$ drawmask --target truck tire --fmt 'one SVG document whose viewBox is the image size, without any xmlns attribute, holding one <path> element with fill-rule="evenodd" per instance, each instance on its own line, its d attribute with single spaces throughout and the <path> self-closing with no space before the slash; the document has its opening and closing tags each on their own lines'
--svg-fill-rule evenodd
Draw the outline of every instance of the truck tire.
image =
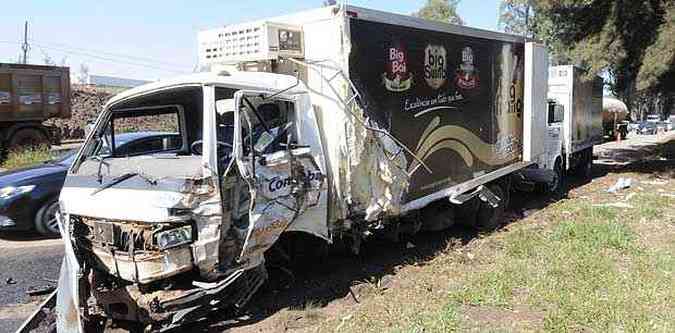
<svg viewBox="0 0 675 333">
<path fill-rule="evenodd" d="M 30 146 L 49 145 L 50 141 L 48 137 L 45 132 L 37 128 L 33 127 L 23 127 L 13 132 L 9 138 L 8 142 L 8 146 L 9 150 Z"/>
<path fill-rule="evenodd" d="M 509 201 L 509 195 L 508 191 L 503 184 L 494 183 L 489 185 L 488 184 L 488 189 L 501 199 L 500 204 L 496 207 L 492 207 L 489 203 L 481 201 L 478 210 L 476 218 L 476 228 L 480 231 L 492 231 L 497 229 L 501 225 L 506 207 Z"/>
</svg>

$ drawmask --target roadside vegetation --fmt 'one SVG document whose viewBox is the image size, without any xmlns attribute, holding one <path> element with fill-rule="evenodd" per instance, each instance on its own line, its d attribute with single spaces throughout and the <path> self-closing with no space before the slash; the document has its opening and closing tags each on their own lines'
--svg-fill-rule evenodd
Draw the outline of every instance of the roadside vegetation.
<svg viewBox="0 0 675 333">
<path fill-rule="evenodd" d="M 304 307 L 284 310 L 267 325 L 292 331 L 331 332 L 540 332 L 592 331 L 597 332 L 671 332 L 675 330 L 675 223 L 675 172 L 671 164 L 659 170 L 618 170 L 571 191 L 567 198 L 549 204 L 546 208 L 529 213 L 526 218 L 512 217 L 514 221 L 497 233 L 480 235 L 466 243 L 450 234 L 446 247 L 441 246 L 431 257 L 415 257 L 415 249 L 409 249 L 411 256 L 405 263 L 396 267 L 390 275 L 354 282 L 352 289 L 359 301 L 355 303 L 350 295 L 319 307 L 314 304 Z M 621 177 L 633 179 L 633 186 L 616 194 L 607 193 L 606 189 Z"/>
<path fill-rule="evenodd" d="M 48 146 L 37 146 L 18 150 L 9 151 L 5 160 L 0 164 L 0 168 L 10 170 L 25 167 L 43 162 L 53 158 L 52 154 Z"/>
</svg>

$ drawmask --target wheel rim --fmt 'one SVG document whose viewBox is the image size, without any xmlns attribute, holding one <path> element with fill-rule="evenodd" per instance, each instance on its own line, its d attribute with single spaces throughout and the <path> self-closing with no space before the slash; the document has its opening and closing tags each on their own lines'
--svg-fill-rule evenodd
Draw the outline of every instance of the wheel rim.
<svg viewBox="0 0 675 333">
<path fill-rule="evenodd" d="M 55 234 L 59 234 L 59 230 L 58 221 L 56 217 L 59 207 L 58 202 L 54 202 L 48 206 L 43 215 L 42 219 L 43 225 L 48 232 Z"/>
</svg>

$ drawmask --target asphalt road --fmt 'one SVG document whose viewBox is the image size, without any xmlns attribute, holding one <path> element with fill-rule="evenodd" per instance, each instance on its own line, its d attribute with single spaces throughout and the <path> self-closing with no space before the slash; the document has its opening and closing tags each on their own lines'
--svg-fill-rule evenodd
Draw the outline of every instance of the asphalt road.
<svg viewBox="0 0 675 333">
<path fill-rule="evenodd" d="M 63 254 L 63 242 L 59 239 L 49 239 L 39 238 L 31 234 L 0 233 L 0 332 L 14 332 L 21 324 L 37 307 L 47 295 L 30 297 L 26 292 L 31 289 L 46 287 L 56 285 L 55 280 L 57 280 Z"/>
</svg>

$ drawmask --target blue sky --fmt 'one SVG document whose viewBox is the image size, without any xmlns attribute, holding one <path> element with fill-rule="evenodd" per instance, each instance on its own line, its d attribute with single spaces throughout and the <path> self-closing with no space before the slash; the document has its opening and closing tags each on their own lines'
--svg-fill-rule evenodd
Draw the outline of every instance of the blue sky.
<svg viewBox="0 0 675 333">
<path fill-rule="evenodd" d="M 19 55 L 24 21 L 29 20 L 29 36 L 32 45 L 29 59 L 30 63 L 42 63 L 46 54 L 58 63 L 65 62 L 73 72 L 78 72 L 81 64 L 87 64 L 91 74 L 113 75 L 131 78 L 151 80 L 168 77 L 184 72 L 190 72 L 197 62 L 196 37 L 198 31 L 227 24 L 274 16 L 320 6 L 321 0 L 272 1 L 254 0 L 239 1 L 211 0 L 188 1 L 170 0 L 159 1 L 151 0 L 58 0 L 23 0 L 4 3 L 0 15 L 0 62 L 15 61 Z M 463 0 L 459 7 L 459 13 L 469 26 L 496 30 L 499 0 Z M 415 11 L 424 4 L 425 0 L 394 1 L 380 0 L 352 0 L 349 4 L 392 12 L 408 14 Z"/>
</svg>

